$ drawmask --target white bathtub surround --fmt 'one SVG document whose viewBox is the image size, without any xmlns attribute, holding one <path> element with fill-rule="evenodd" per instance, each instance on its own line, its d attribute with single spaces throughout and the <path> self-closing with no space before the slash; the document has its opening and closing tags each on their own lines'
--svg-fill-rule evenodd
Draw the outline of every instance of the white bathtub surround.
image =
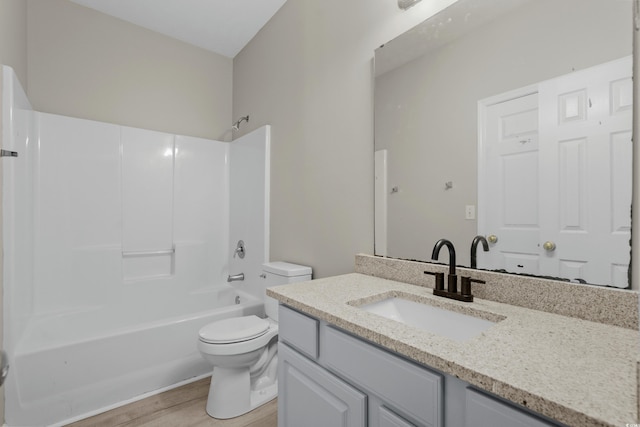
<svg viewBox="0 0 640 427">
<path fill-rule="evenodd" d="M 270 260 L 269 248 L 270 178 L 270 126 L 264 126 L 232 142 L 229 146 L 229 172 L 230 186 L 229 235 L 226 253 L 233 254 L 239 240 L 243 240 L 245 244 L 245 254 L 244 258 L 229 256 L 228 270 L 230 274 L 244 273 L 245 280 L 241 282 L 234 282 L 241 288 L 255 295 L 264 295 L 264 289 L 260 284 L 260 277 L 264 263 Z M 246 236 L 253 236 L 249 241 Z"/>
<path fill-rule="evenodd" d="M 31 283 L 33 275 L 32 269 L 27 268 L 25 257 L 20 254 L 31 254 L 33 250 L 33 242 L 29 227 L 32 222 L 32 211 L 21 211 L 13 202 L 11 192 L 6 191 L 6 180 L 11 179 L 23 179 L 27 184 L 23 190 L 23 197 L 31 197 L 32 191 L 32 178 L 28 172 L 33 168 L 24 155 L 10 159 L 12 162 L 3 161 L 3 219 L 9 217 L 15 218 L 15 227 L 28 231 L 26 235 L 16 236 L 13 230 L 3 226 L 3 280 L 3 296 L 4 318 L 14 318 L 13 328 L 19 331 L 23 330 L 26 314 L 21 307 L 30 307 L 32 296 L 32 290 L 28 287 L 24 287 L 18 295 L 13 292 L 13 288 L 7 285 L 8 281 L 16 283 Z M 2 116 L 3 148 L 14 151 L 27 144 L 30 133 L 30 122 L 31 106 L 14 72 L 10 67 L 2 66 L 3 71 L 2 92 Z M 8 325 L 5 320 L 3 333 L 4 349 L 7 350 L 7 342 L 10 338 Z M 12 251 L 7 250 L 8 245 L 16 249 Z M 24 166 L 16 169 L 16 164 Z M 9 299 L 13 304 L 6 304 Z"/>
<path fill-rule="evenodd" d="M 264 127 L 232 143 L 247 150 L 232 150 L 229 143 L 133 128 L 30 111 L 6 96 L 10 91 L 4 91 L 3 105 L 15 105 L 4 129 L 11 129 L 10 144 L 2 148 L 19 151 L 19 157 L 3 164 L 5 277 L 4 348 L 8 351 L 12 367 L 6 385 L 6 418 L 8 425 L 47 425 L 78 417 L 152 391 L 210 372 L 210 367 L 201 357 L 196 346 L 198 328 L 212 321 L 232 316 L 264 315 L 263 298 L 255 284 L 259 274 L 246 275 L 267 261 L 268 233 L 264 216 L 268 209 L 268 178 L 269 126 Z M 234 242 L 230 242 L 230 229 L 246 242 L 248 257 L 229 269 Z M 227 285 L 226 276 L 244 270 L 247 280 Z M 248 210 L 243 204 L 258 200 L 261 208 L 242 216 L 234 212 Z M 242 159 L 250 151 L 250 160 Z"/>
</svg>

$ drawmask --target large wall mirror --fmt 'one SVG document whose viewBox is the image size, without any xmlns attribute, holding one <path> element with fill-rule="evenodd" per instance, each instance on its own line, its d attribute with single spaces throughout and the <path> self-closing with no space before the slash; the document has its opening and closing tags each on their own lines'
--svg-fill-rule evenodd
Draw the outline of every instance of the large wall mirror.
<svg viewBox="0 0 640 427">
<path fill-rule="evenodd" d="M 627 288 L 629 284 L 632 151 L 632 0 L 461 0 L 375 51 L 376 255 L 429 261 L 434 243 L 442 237 L 454 242 L 459 265 L 471 266 L 470 245 L 476 234 L 489 240 L 489 252 L 478 246 L 477 268 L 566 279 L 570 281 Z"/>
</svg>

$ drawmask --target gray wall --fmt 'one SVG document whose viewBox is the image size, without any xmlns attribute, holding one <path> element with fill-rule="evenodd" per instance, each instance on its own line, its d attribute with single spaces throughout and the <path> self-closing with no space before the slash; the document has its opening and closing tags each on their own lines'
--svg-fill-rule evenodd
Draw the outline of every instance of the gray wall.
<svg viewBox="0 0 640 427">
<path fill-rule="evenodd" d="M 354 253 L 373 251 L 373 91 L 372 62 L 374 49 L 452 2 L 450 1 L 425 1 L 405 12 L 399 10 L 395 1 L 373 2 L 369 0 L 291 0 L 286 3 L 275 16 L 241 52 L 234 60 L 234 94 L 233 117 L 250 114 L 252 122 L 241 130 L 245 132 L 265 124 L 272 124 L 271 249 L 271 258 L 306 264 L 313 267 L 316 278 L 354 271 Z"/>
<path fill-rule="evenodd" d="M 24 89 L 27 90 L 27 2 L 23 0 L 0 0 L 0 64 L 9 65 L 13 68 Z"/>
<path fill-rule="evenodd" d="M 231 123 L 232 83 L 232 59 L 187 44 L 64 0 L 28 0 L 28 96 L 35 110 L 179 134 L 216 139 L 222 139 Z"/>
<path fill-rule="evenodd" d="M 398 186 L 400 192 L 388 195 L 388 256 L 428 260 L 433 244 L 440 238 L 448 238 L 456 245 L 458 263 L 469 265 L 469 246 L 476 233 L 476 220 L 464 220 L 465 205 L 477 205 L 477 101 L 501 93 L 631 54 L 631 2 L 594 0 L 535 0 L 462 38 L 377 78 L 375 87 L 376 121 L 376 149 L 388 148 L 389 152 L 389 187 Z M 454 189 L 444 190 L 446 181 L 453 181 Z M 443 262 L 448 260 L 447 255 L 440 255 Z"/>
</svg>

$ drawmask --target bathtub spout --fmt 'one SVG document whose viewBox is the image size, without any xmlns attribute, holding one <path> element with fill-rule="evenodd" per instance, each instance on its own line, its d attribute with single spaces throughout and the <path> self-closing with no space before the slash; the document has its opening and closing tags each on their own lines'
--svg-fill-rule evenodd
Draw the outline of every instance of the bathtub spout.
<svg viewBox="0 0 640 427">
<path fill-rule="evenodd" d="M 242 273 L 238 273 L 240 274 L 233 275 L 229 275 L 227 279 L 227 282 L 239 281 L 243 281 L 244 279 L 244 274 Z"/>
</svg>

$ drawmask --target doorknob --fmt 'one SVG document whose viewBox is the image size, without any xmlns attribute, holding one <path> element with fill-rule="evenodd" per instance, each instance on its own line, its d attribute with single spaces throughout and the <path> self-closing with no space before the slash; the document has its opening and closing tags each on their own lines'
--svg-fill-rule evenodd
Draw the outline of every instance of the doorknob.
<svg viewBox="0 0 640 427">
<path fill-rule="evenodd" d="M 543 247 L 547 252 L 551 252 L 555 250 L 556 249 L 556 245 L 555 243 L 550 241 L 546 241 L 543 245 Z"/>
<path fill-rule="evenodd" d="M 498 241 L 498 237 L 497 236 L 492 234 L 487 237 L 488 242 L 494 244 Z"/>
</svg>

